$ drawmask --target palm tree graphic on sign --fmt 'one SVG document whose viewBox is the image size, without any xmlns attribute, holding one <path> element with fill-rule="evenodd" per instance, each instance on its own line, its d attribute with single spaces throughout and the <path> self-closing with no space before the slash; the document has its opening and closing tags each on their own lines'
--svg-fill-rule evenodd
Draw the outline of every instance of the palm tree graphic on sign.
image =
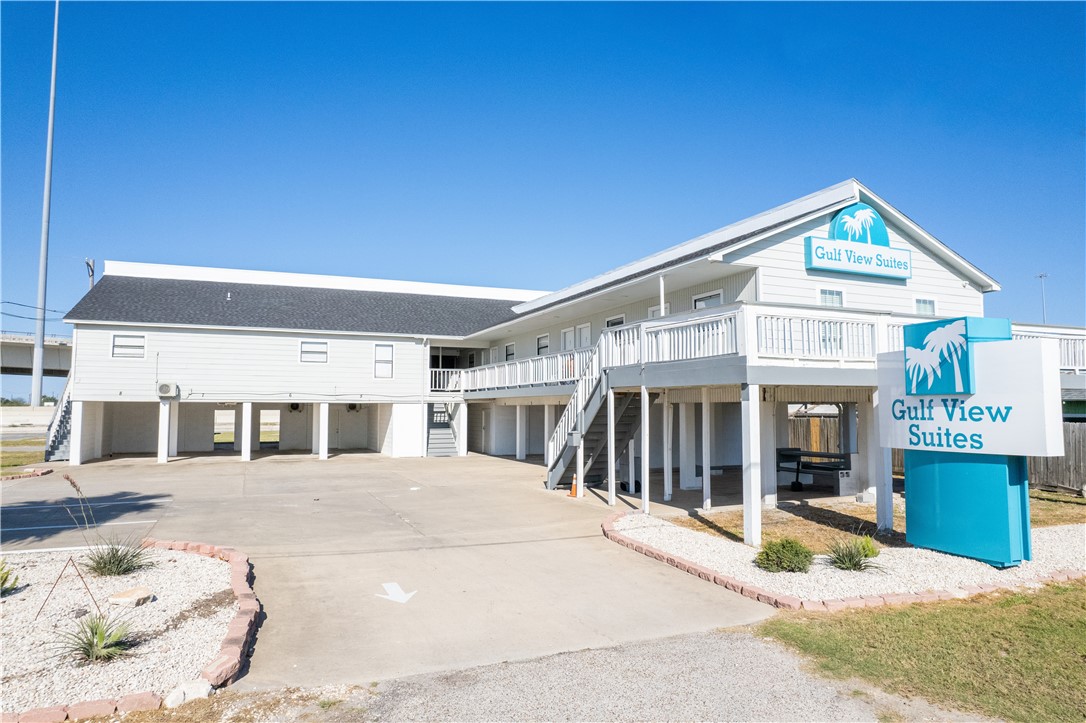
<svg viewBox="0 0 1086 723">
<path fill-rule="evenodd" d="M 936 352 L 940 365 L 944 357 L 953 364 L 955 388 L 955 393 L 962 393 L 964 389 L 960 366 L 960 358 L 966 344 L 966 325 L 964 320 L 958 320 L 952 323 L 942 326 L 929 333 L 925 338 L 925 349 Z"/>
<path fill-rule="evenodd" d="M 924 348 L 910 347 L 905 347 L 906 369 L 907 378 L 912 381 L 912 393 L 916 395 L 918 384 L 921 380 L 926 379 L 925 384 L 930 387 L 934 380 L 941 375 L 939 355 L 936 351 L 926 346 Z"/>
<path fill-rule="evenodd" d="M 867 233 L 867 240 L 865 243 L 871 244 L 870 229 L 873 224 L 876 217 L 874 210 L 867 208 L 859 209 L 852 215 L 846 215 L 842 216 L 842 224 L 849 237 L 850 242 L 853 240 L 860 241 L 864 233 Z"/>
</svg>

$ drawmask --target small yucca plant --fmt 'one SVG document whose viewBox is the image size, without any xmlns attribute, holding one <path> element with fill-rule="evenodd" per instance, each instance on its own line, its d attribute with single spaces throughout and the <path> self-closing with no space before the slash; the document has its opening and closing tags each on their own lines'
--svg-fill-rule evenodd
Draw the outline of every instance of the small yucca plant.
<svg viewBox="0 0 1086 723">
<path fill-rule="evenodd" d="M 106 662 L 124 655 L 135 645 L 135 641 L 131 636 L 127 624 L 102 614 L 86 616 L 79 621 L 74 631 L 64 631 L 60 632 L 59 648 L 61 656 L 70 657 L 83 662 Z"/>
<path fill-rule="evenodd" d="M 871 544 L 865 544 L 865 538 L 840 538 L 831 542 L 829 552 L 829 563 L 840 570 L 855 571 L 879 570 L 881 566 L 873 560 L 870 554 L 872 548 Z"/>
<path fill-rule="evenodd" d="M 0 559 L 0 597 L 6 596 L 16 590 L 18 586 L 18 576 L 14 574 L 14 570 L 4 561 Z"/>
<path fill-rule="evenodd" d="M 89 571 L 100 576 L 116 576 L 129 574 L 149 566 L 150 562 L 148 550 L 129 540 L 122 540 L 112 539 L 95 545 L 87 554 L 87 562 L 83 565 Z"/>
</svg>

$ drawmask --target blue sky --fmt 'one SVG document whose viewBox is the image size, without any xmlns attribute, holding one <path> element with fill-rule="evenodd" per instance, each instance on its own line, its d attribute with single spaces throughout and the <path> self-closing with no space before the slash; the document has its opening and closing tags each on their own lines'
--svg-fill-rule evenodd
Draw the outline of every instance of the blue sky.
<svg viewBox="0 0 1086 723">
<path fill-rule="evenodd" d="M 1086 12 L 1082 3 L 594 4 L 93 3 L 62 2 L 48 308 L 67 311 L 87 288 L 83 257 L 554 289 L 851 177 L 858 178 L 930 232 L 1000 281 L 1004 291 L 986 297 L 988 315 L 1041 321 L 1039 272 L 1048 272 L 1048 322 L 1086 324 Z M 35 304 L 53 4 L 1 3 L 2 300 Z M 5 315 L 3 329 L 30 330 L 34 322 Z M 5 393 L 25 394 L 29 383 L 5 376 Z"/>
</svg>

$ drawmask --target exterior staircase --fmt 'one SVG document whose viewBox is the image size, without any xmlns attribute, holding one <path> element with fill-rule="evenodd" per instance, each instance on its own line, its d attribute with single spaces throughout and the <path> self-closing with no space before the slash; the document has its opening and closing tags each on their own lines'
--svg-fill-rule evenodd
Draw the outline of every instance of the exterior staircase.
<svg viewBox="0 0 1086 723">
<path fill-rule="evenodd" d="M 65 461 L 70 459 L 71 408 L 70 387 L 71 378 L 69 376 L 62 394 L 57 403 L 56 409 L 48 427 L 44 460 L 48 462 L 55 461 Z"/>
<path fill-rule="evenodd" d="M 458 455 L 457 444 L 451 425 L 451 416 L 445 404 L 430 404 L 429 409 L 427 432 L 427 457 L 451 457 Z"/>
</svg>

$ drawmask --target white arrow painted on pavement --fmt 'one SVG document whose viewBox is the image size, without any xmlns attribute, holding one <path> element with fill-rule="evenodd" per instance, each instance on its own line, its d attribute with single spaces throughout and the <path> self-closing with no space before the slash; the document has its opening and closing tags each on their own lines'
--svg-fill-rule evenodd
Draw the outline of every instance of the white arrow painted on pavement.
<svg viewBox="0 0 1086 723">
<path fill-rule="evenodd" d="M 383 583 L 383 587 L 385 591 L 385 595 L 376 594 L 377 597 L 388 599 L 395 602 L 406 603 L 417 591 L 406 593 L 398 583 Z"/>
</svg>

